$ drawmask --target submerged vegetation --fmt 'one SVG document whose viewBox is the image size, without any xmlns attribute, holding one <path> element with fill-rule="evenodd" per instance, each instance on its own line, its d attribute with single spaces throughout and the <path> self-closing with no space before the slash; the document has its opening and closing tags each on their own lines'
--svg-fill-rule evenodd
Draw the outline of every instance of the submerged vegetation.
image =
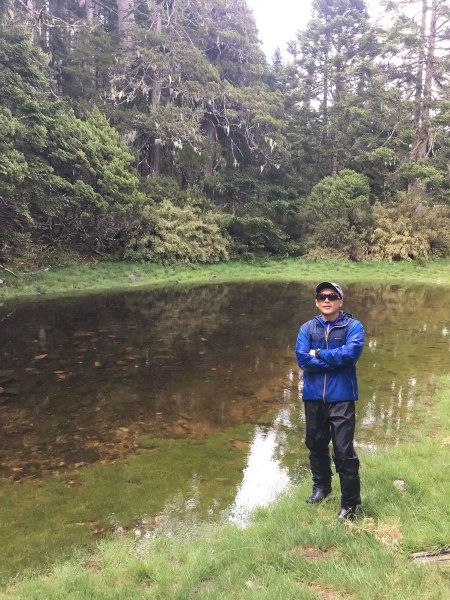
<svg viewBox="0 0 450 600">
<path fill-rule="evenodd" d="M 416 563 L 410 554 L 423 550 L 433 551 L 437 554 L 449 547 L 448 531 L 450 482 L 446 476 L 449 444 L 450 384 L 446 376 L 440 383 L 438 394 L 423 407 L 422 422 L 412 434 L 411 441 L 385 451 L 361 453 L 364 472 L 363 512 L 355 522 L 347 525 L 336 521 L 338 490 L 329 501 L 313 508 L 303 501 L 311 485 L 307 481 L 274 506 L 258 511 L 252 524 L 244 530 L 234 526 L 174 524 L 160 526 L 156 533 L 123 535 L 113 540 L 104 540 L 92 551 L 53 568 L 50 573 L 13 582 L 0 594 L 0 598 L 32 599 L 99 598 L 230 598 L 305 599 L 336 598 L 413 600 L 431 598 L 438 600 L 448 598 L 449 567 Z"/>
</svg>

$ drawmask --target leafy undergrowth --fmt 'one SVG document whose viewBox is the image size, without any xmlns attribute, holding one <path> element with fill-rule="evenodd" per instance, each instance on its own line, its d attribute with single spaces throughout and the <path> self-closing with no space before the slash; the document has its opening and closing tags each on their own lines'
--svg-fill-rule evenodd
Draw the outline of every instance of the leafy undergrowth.
<svg viewBox="0 0 450 600">
<path fill-rule="evenodd" d="M 415 563 L 411 557 L 412 551 L 427 550 L 439 551 L 450 546 L 448 523 L 450 519 L 450 485 L 448 474 L 450 407 L 450 379 L 445 377 L 432 410 L 423 426 L 423 439 L 375 454 L 362 454 L 363 474 L 363 507 L 357 520 L 350 524 L 337 522 L 338 490 L 321 506 L 313 507 L 303 501 L 310 485 L 305 483 L 271 507 L 258 511 L 251 526 L 246 529 L 231 526 L 207 525 L 196 527 L 181 524 L 173 525 L 148 538 L 132 539 L 127 536 L 101 542 L 89 556 L 80 556 L 55 568 L 49 574 L 10 583 L 0 598 L 33 599 L 181 599 L 319 599 L 448 599 L 450 575 L 448 568 Z"/>
</svg>

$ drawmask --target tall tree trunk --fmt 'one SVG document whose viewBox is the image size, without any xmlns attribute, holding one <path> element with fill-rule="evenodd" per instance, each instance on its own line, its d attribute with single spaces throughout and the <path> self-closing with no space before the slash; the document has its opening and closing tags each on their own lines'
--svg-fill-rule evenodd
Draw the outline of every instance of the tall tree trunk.
<svg viewBox="0 0 450 600">
<path fill-rule="evenodd" d="M 326 38 L 324 55 L 323 74 L 322 107 L 323 122 L 322 143 L 326 149 L 328 148 L 329 142 L 329 114 L 328 99 L 330 82 L 329 65 L 330 41 L 328 32 Z M 325 168 L 328 172 L 329 165 L 328 163 Z M 328 157 L 327 151 L 324 155 Z"/>
<path fill-rule="evenodd" d="M 427 38 L 426 49 L 426 58 L 424 49 L 421 56 L 422 61 L 419 67 L 422 71 L 420 75 L 421 79 L 420 89 L 421 95 L 420 102 L 417 103 L 415 121 L 418 136 L 416 144 L 413 146 L 411 158 L 418 161 L 423 161 L 427 159 L 431 151 L 430 139 L 429 122 L 432 98 L 432 94 L 435 72 L 435 57 L 436 37 L 438 0 L 432 0 L 430 9 L 427 0 L 423 0 L 422 21 L 424 40 Z M 427 11 L 431 9 L 428 36 L 425 28 Z"/>
<path fill-rule="evenodd" d="M 335 59 L 336 66 L 335 77 L 335 81 L 334 100 L 332 110 L 332 121 L 330 135 L 329 137 L 332 148 L 332 162 L 331 166 L 332 170 L 332 177 L 336 178 L 338 167 L 338 132 L 341 130 L 342 120 L 340 112 L 342 110 L 340 104 L 344 96 L 344 89 L 342 77 L 343 75 L 343 68 L 340 58 L 336 58 Z M 339 57 L 342 50 L 340 45 L 336 47 L 337 57 Z"/>
<path fill-rule="evenodd" d="M 134 7 L 134 0 L 117 0 L 118 23 L 119 35 L 122 41 L 125 46 L 130 46 L 129 31 L 129 27 L 134 17 L 133 9 Z"/>
<path fill-rule="evenodd" d="M 84 15 L 87 22 L 92 22 L 94 18 L 94 0 L 78 0 L 78 3 L 80 7 L 84 9 Z"/>
<path fill-rule="evenodd" d="M 209 117 L 205 124 L 205 130 L 206 136 L 209 142 L 210 142 L 210 146 L 213 150 L 212 154 L 208 162 L 204 168 L 204 176 L 211 176 L 213 173 L 213 165 L 216 152 L 215 153 L 214 146 L 217 141 L 217 129 L 215 124 Z"/>
<path fill-rule="evenodd" d="M 50 35 L 47 16 L 48 18 L 49 12 L 49 0 L 45 0 L 42 6 L 40 13 L 38 17 L 38 26 L 39 40 L 42 48 L 48 53 L 49 47 Z"/>
<path fill-rule="evenodd" d="M 86 21 L 90 22 L 89 23 L 93 22 L 94 18 L 94 4 L 93 0 L 85 0 L 85 15 Z"/>
<path fill-rule="evenodd" d="M 427 50 L 427 56 L 425 68 L 425 76 L 423 98 L 423 108 L 422 113 L 423 121 L 429 120 L 432 98 L 432 92 L 435 73 L 435 57 L 436 41 L 437 19 L 437 14 L 438 0 L 432 0 L 428 41 Z"/>
<path fill-rule="evenodd" d="M 327 142 L 328 132 L 328 98 L 329 80 L 328 67 L 326 64 L 324 69 L 323 90 L 322 108 L 323 122 L 323 142 Z"/>
<path fill-rule="evenodd" d="M 14 20 L 15 16 L 15 4 L 14 0 L 10 0 L 7 2 L 6 11 L 7 17 L 12 21 Z"/>
<path fill-rule="evenodd" d="M 422 15 L 419 39 L 418 62 L 416 74 L 415 91 L 415 100 L 414 123 L 415 131 L 419 133 L 421 117 L 421 109 L 423 94 L 423 88 L 425 65 L 426 26 L 426 21 L 428 9 L 428 0 L 422 0 Z"/>
<path fill-rule="evenodd" d="M 156 112 L 160 106 L 162 86 L 161 77 L 158 68 L 155 67 L 153 76 L 152 99 L 151 108 L 152 112 Z M 161 140 L 155 137 L 152 144 L 151 159 L 151 177 L 157 177 L 160 175 L 161 149 Z M 160 36 L 162 29 L 162 15 L 158 10 L 156 17 L 156 33 Z"/>
</svg>

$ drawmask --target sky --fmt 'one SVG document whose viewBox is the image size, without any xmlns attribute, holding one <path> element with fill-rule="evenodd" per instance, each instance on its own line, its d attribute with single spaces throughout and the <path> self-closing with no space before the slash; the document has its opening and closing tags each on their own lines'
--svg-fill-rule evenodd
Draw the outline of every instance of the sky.
<svg viewBox="0 0 450 600">
<path fill-rule="evenodd" d="M 311 0 L 246 0 L 246 3 L 253 12 L 259 32 L 260 39 L 263 43 L 263 48 L 268 58 L 271 59 L 276 48 L 279 46 L 284 56 L 286 56 L 286 43 L 295 38 L 295 34 L 297 30 L 302 29 L 306 26 L 311 17 Z M 380 13 L 381 9 L 379 0 L 366 0 L 371 16 L 375 16 Z"/>
</svg>

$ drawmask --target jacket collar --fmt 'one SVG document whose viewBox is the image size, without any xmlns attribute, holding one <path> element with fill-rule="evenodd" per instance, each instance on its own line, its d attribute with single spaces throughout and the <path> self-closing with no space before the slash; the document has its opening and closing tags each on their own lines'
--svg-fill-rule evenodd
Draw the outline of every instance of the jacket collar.
<svg viewBox="0 0 450 600">
<path fill-rule="evenodd" d="M 328 325 L 333 326 L 338 326 L 336 325 L 342 326 L 347 325 L 352 316 L 351 314 L 344 311 L 340 310 L 337 318 L 333 321 L 325 321 L 321 315 L 318 315 L 314 318 L 324 327 Z"/>
</svg>

